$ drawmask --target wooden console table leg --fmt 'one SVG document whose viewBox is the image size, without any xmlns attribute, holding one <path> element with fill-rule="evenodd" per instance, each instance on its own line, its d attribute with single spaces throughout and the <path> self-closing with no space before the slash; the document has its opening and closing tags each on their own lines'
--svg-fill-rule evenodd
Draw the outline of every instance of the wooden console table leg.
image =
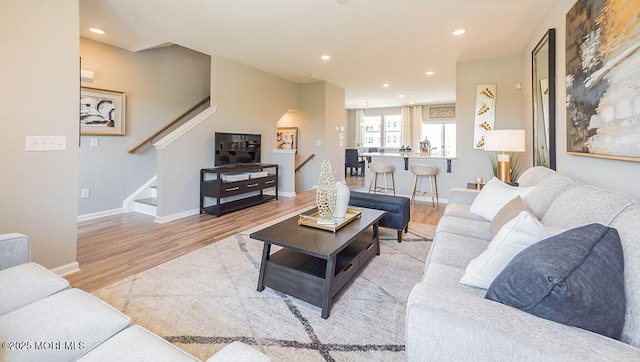
<svg viewBox="0 0 640 362">
<path fill-rule="evenodd" d="M 335 274 L 336 256 L 328 258 L 326 267 L 324 287 L 322 299 L 322 311 L 321 316 L 323 319 L 327 319 L 330 313 L 331 299 L 331 284 Z"/>
<path fill-rule="evenodd" d="M 258 282 L 257 291 L 261 292 L 265 289 L 264 282 L 264 276 L 266 265 L 267 260 L 268 262 L 270 252 L 271 244 L 266 242 L 264 244 L 262 257 L 260 267 L 259 278 Z"/>
</svg>

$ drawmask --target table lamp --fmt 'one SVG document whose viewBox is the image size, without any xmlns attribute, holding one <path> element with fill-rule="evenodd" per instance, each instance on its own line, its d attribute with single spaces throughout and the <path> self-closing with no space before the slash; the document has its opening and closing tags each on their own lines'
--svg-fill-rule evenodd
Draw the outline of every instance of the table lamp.
<svg viewBox="0 0 640 362">
<path fill-rule="evenodd" d="M 498 169 L 498 178 L 505 183 L 511 182 L 510 171 L 510 165 L 509 156 L 506 152 L 525 152 L 525 130 L 491 130 L 486 133 L 484 137 L 485 142 L 484 147 L 484 151 L 496 151 L 501 152 L 498 156 L 497 171 Z"/>
</svg>

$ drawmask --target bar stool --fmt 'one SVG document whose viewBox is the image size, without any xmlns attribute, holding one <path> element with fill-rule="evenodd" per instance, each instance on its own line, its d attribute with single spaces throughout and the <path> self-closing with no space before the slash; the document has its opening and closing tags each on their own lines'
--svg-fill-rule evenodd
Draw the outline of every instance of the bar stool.
<svg viewBox="0 0 640 362">
<path fill-rule="evenodd" d="M 369 193 L 383 192 L 386 196 L 388 190 L 392 190 L 395 197 L 395 186 L 394 177 L 395 167 L 391 164 L 380 162 L 370 162 L 369 167 L 372 173 L 372 179 L 370 183 L 369 189 Z M 378 174 L 383 174 L 384 182 L 384 187 L 377 187 L 377 178 Z M 392 186 L 391 188 L 387 187 L 387 174 L 391 174 Z"/>
<path fill-rule="evenodd" d="M 415 175 L 412 195 L 410 200 L 415 201 L 416 192 L 421 192 L 423 196 L 429 194 L 432 200 L 432 204 L 433 208 L 438 202 L 438 195 L 436 175 L 439 173 L 438 167 L 428 164 L 414 164 L 409 166 L 411 171 Z M 429 176 L 429 183 L 430 191 L 416 191 L 419 176 Z M 435 187 L 435 193 L 434 190 L 434 185 Z"/>
</svg>

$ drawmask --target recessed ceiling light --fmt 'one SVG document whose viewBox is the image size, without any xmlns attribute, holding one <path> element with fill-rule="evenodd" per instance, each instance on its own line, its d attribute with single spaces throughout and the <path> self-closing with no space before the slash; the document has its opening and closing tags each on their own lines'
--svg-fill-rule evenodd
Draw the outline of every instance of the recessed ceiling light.
<svg viewBox="0 0 640 362">
<path fill-rule="evenodd" d="M 327 60 L 331 59 L 331 56 L 327 55 L 322 55 L 321 58 L 323 60 Z"/>
<path fill-rule="evenodd" d="M 384 83 L 383 82 L 382 87 L 388 87 L 391 85 L 388 83 Z"/>
<path fill-rule="evenodd" d="M 461 35 L 465 33 L 467 31 L 464 29 L 460 29 L 453 31 L 452 34 L 455 35 Z"/>
<path fill-rule="evenodd" d="M 427 75 L 432 75 L 435 73 L 432 71 L 428 71 L 424 73 Z"/>
<path fill-rule="evenodd" d="M 90 28 L 89 30 L 94 33 L 102 35 L 105 34 L 105 31 L 101 29 L 97 28 Z"/>
<path fill-rule="evenodd" d="M 404 98 L 405 97 L 404 94 L 399 94 L 398 97 L 400 98 Z"/>
</svg>

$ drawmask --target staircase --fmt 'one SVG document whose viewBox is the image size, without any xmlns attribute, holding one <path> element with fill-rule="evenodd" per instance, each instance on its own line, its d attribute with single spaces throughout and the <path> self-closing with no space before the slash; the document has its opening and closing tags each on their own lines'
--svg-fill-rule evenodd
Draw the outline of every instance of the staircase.
<svg viewBox="0 0 640 362">
<path fill-rule="evenodd" d="M 157 189 L 156 182 L 157 176 L 154 176 L 125 200 L 123 204 L 127 212 L 138 212 L 153 216 L 157 216 Z"/>
<path fill-rule="evenodd" d="M 168 125 L 159 130 L 131 149 L 127 151 L 133 154 L 146 145 L 152 144 L 157 150 L 162 149 L 175 140 L 179 138 L 193 128 L 216 112 L 217 107 L 209 107 L 210 96 L 201 101 L 169 123 Z M 165 221 L 159 221 L 157 214 L 158 196 L 156 183 L 157 175 L 154 175 L 151 179 L 128 197 L 123 203 L 126 212 L 139 212 L 156 217 L 156 222 L 167 222 Z M 154 139 L 160 136 L 167 131 L 170 132 L 154 144 Z M 203 107 L 207 107 L 191 118 L 187 118 L 194 112 Z M 185 119 L 188 120 L 171 130 L 169 130 Z"/>
<path fill-rule="evenodd" d="M 134 200 L 135 211 L 149 215 L 156 216 L 157 212 L 157 186 L 153 185 L 149 187 L 151 193 L 151 197 L 142 198 Z"/>
</svg>

